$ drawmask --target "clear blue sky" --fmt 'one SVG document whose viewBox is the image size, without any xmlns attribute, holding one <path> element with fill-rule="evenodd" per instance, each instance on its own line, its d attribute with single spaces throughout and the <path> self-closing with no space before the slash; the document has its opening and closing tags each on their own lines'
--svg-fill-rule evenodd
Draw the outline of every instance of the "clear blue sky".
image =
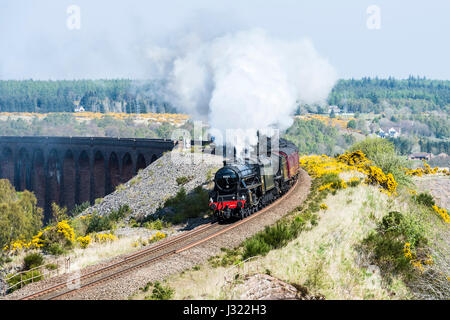
<svg viewBox="0 0 450 320">
<path fill-rule="evenodd" d="M 148 71 L 142 58 L 142 49 L 155 44 L 163 46 L 186 32 L 196 32 L 206 39 L 228 32 L 257 27 L 265 29 L 271 35 L 285 39 L 310 38 L 320 54 L 328 59 L 336 69 L 340 78 L 371 76 L 404 78 L 411 74 L 438 79 L 450 79 L 449 55 L 450 49 L 450 1 L 396 0 L 291 1 L 179 0 L 156 1 L 56 0 L 1 0 L 0 11 L 0 79 L 22 79 L 26 78 L 43 79 L 106 78 L 118 77 L 145 78 Z M 81 30 L 71 30 L 66 27 L 67 7 L 74 4 L 81 8 Z M 366 25 L 367 15 L 366 10 L 369 5 L 376 5 L 381 9 L 380 30 L 369 30 Z"/>
</svg>

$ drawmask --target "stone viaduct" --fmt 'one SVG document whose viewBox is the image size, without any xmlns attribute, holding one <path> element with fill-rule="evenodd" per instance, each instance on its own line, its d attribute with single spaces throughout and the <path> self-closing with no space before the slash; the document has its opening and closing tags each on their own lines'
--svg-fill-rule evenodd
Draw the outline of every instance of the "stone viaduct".
<svg viewBox="0 0 450 320">
<path fill-rule="evenodd" d="M 51 203 L 55 202 L 62 206 L 66 206 L 70 210 L 76 205 L 87 201 L 93 204 L 96 198 L 101 198 L 115 190 L 116 186 L 129 180 L 140 170 L 144 168 L 158 158 L 166 151 L 172 150 L 175 144 L 173 140 L 155 139 L 145 139 L 85 137 L 10 137 L 0 136 L 0 178 L 9 180 L 15 187 L 17 191 L 29 190 L 34 192 L 38 202 L 38 206 L 43 208 L 47 218 L 51 210 Z"/>
</svg>

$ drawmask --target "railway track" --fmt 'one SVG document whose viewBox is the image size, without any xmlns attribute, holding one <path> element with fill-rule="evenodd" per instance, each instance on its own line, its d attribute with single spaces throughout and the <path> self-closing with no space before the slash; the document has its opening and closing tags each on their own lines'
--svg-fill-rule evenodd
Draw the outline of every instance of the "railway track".
<svg viewBox="0 0 450 320">
<path fill-rule="evenodd" d="M 175 254 L 177 254 L 199 245 L 254 219 L 265 212 L 278 204 L 289 194 L 294 190 L 298 182 L 282 197 L 248 217 L 244 219 L 228 225 L 222 225 L 214 222 L 200 226 L 194 229 L 162 241 L 153 246 L 125 256 L 122 260 L 85 274 L 76 279 L 63 282 L 23 297 L 19 300 L 30 300 L 35 299 L 50 300 L 57 299 L 83 289 L 100 284 L 121 276 L 127 273 L 158 261 Z"/>
</svg>

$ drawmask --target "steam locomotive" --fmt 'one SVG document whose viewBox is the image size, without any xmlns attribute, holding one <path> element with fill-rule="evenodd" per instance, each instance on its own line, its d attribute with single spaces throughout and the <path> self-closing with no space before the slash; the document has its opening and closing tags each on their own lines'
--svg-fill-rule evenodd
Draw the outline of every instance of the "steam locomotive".
<svg viewBox="0 0 450 320">
<path fill-rule="evenodd" d="M 256 158 L 251 164 L 248 160 L 243 163 L 234 160 L 230 163 L 224 162 L 224 166 L 216 172 L 214 180 L 214 188 L 210 193 L 210 201 L 209 206 L 213 214 L 220 222 L 234 218 L 242 219 L 261 209 L 274 201 L 288 191 L 298 178 L 299 166 L 299 156 L 297 147 L 292 143 L 284 139 L 280 139 L 278 148 L 273 150 L 269 150 L 266 155 L 260 156 L 258 147 Z M 275 156 L 278 161 L 272 161 L 270 156 Z"/>
</svg>

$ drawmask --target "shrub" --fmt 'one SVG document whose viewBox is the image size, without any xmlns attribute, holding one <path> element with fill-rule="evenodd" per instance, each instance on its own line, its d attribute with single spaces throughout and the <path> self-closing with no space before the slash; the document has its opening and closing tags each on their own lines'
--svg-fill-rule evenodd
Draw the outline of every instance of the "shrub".
<svg viewBox="0 0 450 320">
<path fill-rule="evenodd" d="M 117 222 L 122 219 L 124 219 L 130 212 L 131 214 L 131 209 L 128 204 L 123 204 L 125 205 L 121 205 L 118 210 L 113 210 L 109 215 L 109 217 L 112 221 Z"/>
<path fill-rule="evenodd" d="M 42 265 L 44 261 L 44 256 L 43 258 L 42 254 L 35 252 L 27 254 L 24 258 L 24 264 L 23 266 L 24 270 L 28 270 Z"/>
<path fill-rule="evenodd" d="M 390 233 L 385 234 L 383 233 L 371 232 L 362 243 L 366 246 L 366 251 L 372 255 L 371 262 L 379 266 L 384 274 L 392 274 L 404 271 L 409 271 L 412 269 L 408 259 L 403 254 L 404 245 L 403 241 L 395 237 Z"/>
<path fill-rule="evenodd" d="M 37 207 L 37 200 L 33 193 L 28 191 L 20 192 L 16 192 L 14 188 L 8 180 L 0 178 L 0 248 L 2 248 L 13 241 L 18 239 L 31 240 L 32 236 L 37 234 L 42 225 L 42 209 Z"/>
<path fill-rule="evenodd" d="M 17 284 L 22 280 L 22 284 L 20 286 L 20 284 L 10 289 L 8 293 L 10 293 L 22 287 L 23 286 L 33 282 L 36 282 L 42 280 L 43 278 L 41 274 L 38 270 L 34 270 L 23 273 L 22 276 L 18 274 L 7 280 L 8 286 L 11 287 Z M 10 276 L 12 275 L 8 275 L 8 277 Z"/>
<path fill-rule="evenodd" d="M 164 228 L 170 227 L 172 223 L 164 221 L 160 219 L 156 219 L 156 220 L 144 222 L 142 226 L 148 229 L 153 230 L 161 230 Z"/>
<path fill-rule="evenodd" d="M 182 187 L 174 197 L 170 198 L 165 202 L 164 206 L 174 208 L 175 212 L 174 216 L 169 218 L 171 222 L 175 223 L 179 223 L 188 219 L 202 216 L 206 212 L 207 212 L 209 197 L 208 191 L 204 190 L 200 185 L 193 190 L 191 194 L 187 195 L 185 189 Z"/>
<path fill-rule="evenodd" d="M 44 248 L 44 251 L 49 253 L 50 254 L 58 256 L 59 255 L 63 254 L 65 251 L 62 246 L 58 243 L 53 243 Z"/>
<path fill-rule="evenodd" d="M 354 177 L 355 178 L 351 178 L 347 183 L 350 187 L 354 187 L 358 186 L 361 182 L 361 179 Z"/>
<path fill-rule="evenodd" d="M 47 270 L 54 270 L 58 269 L 59 265 L 58 267 L 58 264 L 52 263 L 50 263 L 45 266 Z"/>
<path fill-rule="evenodd" d="M 393 176 L 391 173 L 385 174 L 382 170 L 381 168 L 371 166 L 368 168 L 367 177 L 365 181 L 365 182 L 369 184 L 379 185 L 389 192 L 387 193 L 392 193 L 396 191 L 397 185 L 398 185 Z"/>
<path fill-rule="evenodd" d="M 90 207 L 90 203 L 87 201 L 78 205 L 74 205 L 76 206 L 71 210 L 71 216 L 77 216 L 77 215 L 82 213 L 85 210 Z"/>
<path fill-rule="evenodd" d="M 387 215 L 382 218 L 381 225 L 382 229 L 384 232 L 396 230 L 399 230 L 401 224 L 403 220 L 403 216 L 400 212 L 394 211 L 393 212 L 389 212 Z"/>
<path fill-rule="evenodd" d="M 351 119 L 347 124 L 347 128 L 356 129 L 356 121 L 353 119 Z"/>
<path fill-rule="evenodd" d="M 167 300 L 171 299 L 174 293 L 174 290 L 168 286 L 164 287 L 159 281 L 156 281 L 153 286 L 153 290 L 151 296 L 146 297 L 147 300 Z"/>
<path fill-rule="evenodd" d="M 414 265 L 411 261 L 412 257 L 411 252 L 411 248 L 421 252 L 425 255 L 427 241 L 424 230 L 420 222 L 411 215 L 405 215 L 397 211 L 393 211 L 384 216 L 377 226 L 376 230 L 372 232 L 363 240 L 362 244 L 365 251 L 369 256 L 372 263 L 378 265 L 383 273 L 389 277 L 395 273 L 400 273 L 409 278 Z M 405 251 L 405 246 L 408 246 L 408 252 Z"/>
<path fill-rule="evenodd" d="M 272 248 L 261 238 L 253 238 L 253 237 L 244 242 L 244 249 L 243 258 L 244 260 L 253 256 L 262 255 L 264 255 L 268 253 Z"/>
<path fill-rule="evenodd" d="M 92 240 L 92 238 L 88 235 L 84 236 L 86 237 L 79 237 L 77 238 L 77 242 L 79 243 L 81 248 L 84 249 L 88 247 Z"/>
<path fill-rule="evenodd" d="M 395 154 L 395 149 L 393 143 L 385 139 L 379 138 L 366 138 L 366 139 L 356 143 L 350 148 L 350 151 L 355 151 L 359 150 L 363 152 L 370 160 L 374 160 L 380 155 Z"/>
<path fill-rule="evenodd" d="M 418 195 L 413 197 L 417 203 L 421 204 L 428 207 L 433 207 L 435 204 L 435 202 L 433 198 L 430 194 L 426 193 L 421 193 Z"/>
<path fill-rule="evenodd" d="M 57 204 L 53 202 L 51 205 L 52 211 L 52 216 L 51 221 L 56 222 L 58 222 L 57 223 L 68 219 L 67 210 L 67 208 L 65 207 L 61 207 Z"/>
<path fill-rule="evenodd" d="M 176 181 L 178 185 L 183 185 L 187 183 L 193 179 L 195 177 L 191 176 L 187 176 L 189 177 L 183 176 L 182 177 L 178 177 L 177 176 Z"/>
<path fill-rule="evenodd" d="M 99 232 L 113 229 L 114 225 L 119 221 L 126 217 L 131 211 L 130 207 L 126 204 L 120 206 L 118 210 L 112 210 L 108 215 L 102 216 L 94 213 L 90 219 L 89 224 L 87 228 L 86 233 Z"/>
<path fill-rule="evenodd" d="M 372 161 L 375 166 L 380 168 L 385 175 L 391 174 L 397 183 L 407 185 L 411 183 L 411 179 L 405 174 L 404 168 L 408 167 L 409 163 L 407 160 L 399 156 L 395 153 L 395 149 L 393 143 L 385 139 L 379 138 L 368 138 L 353 145 L 350 150 L 353 151 L 360 150 L 366 155 L 368 159 Z"/>
<path fill-rule="evenodd" d="M 221 248 L 221 251 L 224 251 L 225 253 L 222 257 L 218 256 L 213 257 L 209 258 L 209 261 L 212 267 L 216 267 L 220 266 L 225 267 L 231 265 L 238 264 L 241 260 L 241 254 L 239 250 L 237 249 L 233 249 Z"/>
<path fill-rule="evenodd" d="M 297 219 L 297 218 L 289 222 L 279 222 L 272 226 L 265 227 L 264 231 L 258 233 L 247 241 L 244 242 L 244 248 L 243 259 L 246 259 L 252 256 L 259 255 L 265 255 L 272 249 L 279 248 L 287 244 L 287 242 L 296 237 L 302 229 L 305 224 L 303 219 Z"/>
</svg>

